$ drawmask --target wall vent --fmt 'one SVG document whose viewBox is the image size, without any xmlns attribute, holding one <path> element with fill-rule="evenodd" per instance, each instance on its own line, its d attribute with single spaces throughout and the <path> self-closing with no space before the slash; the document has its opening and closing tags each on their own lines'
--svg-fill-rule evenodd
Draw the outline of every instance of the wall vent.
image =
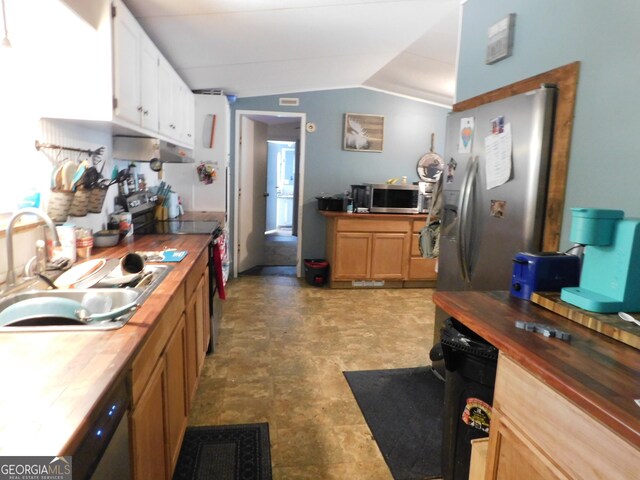
<svg viewBox="0 0 640 480">
<path fill-rule="evenodd" d="M 289 98 L 281 97 L 283 98 L 279 98 L 279 106 L 288 106 L 292 107 L 295 106 L 299 106 L 299 98 Z"/>
<path fill-rule="evenodd" d="M 214 95 L 224 95 L 224 93 L 223 89 L 217 88 L 211 88 L 209 89 L 205 89 L 193 90 L 194 95 L 195 94 Z"/>
</svg>

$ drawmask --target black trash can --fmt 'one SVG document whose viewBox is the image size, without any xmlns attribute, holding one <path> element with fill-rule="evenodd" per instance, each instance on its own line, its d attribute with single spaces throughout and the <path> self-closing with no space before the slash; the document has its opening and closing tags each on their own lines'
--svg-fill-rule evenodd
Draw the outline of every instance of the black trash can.
<svg viewBox="0 0 640 480">
<path fill-rule="evenodd" d="M 327 282 L 329 266 L 329 263 L 323 259 L 305 259 L 304 262 L 305 279 L 309 285 L 321 287 Z"/>
<path fill-rule="evenodd" d="M 445 366 L 445 404 L 443 432 L 443 480 L 468 480 L 471 449 L 471 440 L 488 436 L 496 373 L 498 350 L 475 333 L 453 318 L 448 318 L 444 323 L 441 332 L 441 341 Z"/>
</svg>

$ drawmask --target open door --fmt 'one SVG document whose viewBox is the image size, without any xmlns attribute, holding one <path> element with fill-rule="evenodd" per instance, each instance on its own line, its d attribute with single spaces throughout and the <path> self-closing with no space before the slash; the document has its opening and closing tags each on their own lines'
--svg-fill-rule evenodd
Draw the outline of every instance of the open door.
<svg viewBox="0 0 640 480">
<path fill-rule="evenodd" d="M 299 230 L 302 214 L 301 201 L 303 197 L 305 145 L 305 129 L 306 117 L 305 113 L 236 110 L 235 115 L 236 124 L 235 143 L 235 201 L 232 207 L 234 222 L 233 277 L 254 267 L 268 265 L 265 261 L 272 253 L 272 245 L 265 247 L 267 232 L 280 235 L 288 230 L 295 241 L 295 256 L 296 274 L 299 278 L 302 274 L 302 244 Z M 275 182 L 268 180 L 268 144 L 270 140 L 277 142 L 289 142 L 294 161 L 287 164 L 292 171 L 287 178 L 294 174 L 293 184 L 289 183 L 293 194 L 288 200 L 291 205 L 287 212 L 284 228 L 278 229 L 276 214 L 276 226 L 268 223 L 267 204 L 272 203 L 271 210 L 278 210 L 278 199 L 283 200 L 277 189 L 275 194 L 269 191 L 269 185 Z"/>
<path fill-rule="evenodd" d="M 263 264 L 264 252 L 266 205 L 265 191 L 267 170 L 267 125 L 253 120 L 245 116 L 241 118 L 240 147 L 240 159 L 238 203 L 238 208 L 241 213 L 239 217 L 238 271 L 242 272 Z"/>
<path fill-rule="evenodd" d="M 299 174 L 300 170 L 300 140 L 295 141 L 295 166 L 296 176 L 294 186 L 293 197 L 293 214 L 292 231 L 292 235 L 298 236 L 298 222 L 299 202 L 300 180 L 301 175 Z"/>
</svg>

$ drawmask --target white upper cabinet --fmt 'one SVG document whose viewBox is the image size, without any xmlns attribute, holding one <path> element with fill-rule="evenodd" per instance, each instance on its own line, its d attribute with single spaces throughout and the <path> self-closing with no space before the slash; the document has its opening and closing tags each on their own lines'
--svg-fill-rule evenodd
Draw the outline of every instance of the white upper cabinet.
<svg viewBox="0 0 640 480">
<path fill-rule="evenodd" d="M 158 66 L 160 54 L 155 46 L 145 34 L 142 40 L 140 62 L 141 62 L 140 77 L 140 102 L 141 126 L 148 129 L 158 131 L 159 107 L 159 89 Z"/>
<path fill-rule="evenodd" d="M 170 64 L 161 56 L 159 63 L 158 73 L 159 83 L 159 95 L 162 100 L 159 106 L 159 129 L 160 133 L 169 137 L 175 137 L 176 126 L 175 111 L 174 105 L 178 102 L 177 95 L 175 91 L 176 85 L 175 74 Z"/>
<path fill-rule="evenodd" d="M 193 93 L 165 59 L 161 56 L 158 69 L 159 83 L 159 95 L 161 100 L 159 118 L 159 132 L 177 141 L 192 147 L 194 143 L 194 134 L 195 114 L 194 110 L 195 98 Z"/>
<path fill-rule="evenodd" d="M 144 32 L 128 9 L 120 2 L 115 2 L 115 15 L 113 24 L 114 38 L 114 115 L 125 121 L 131 122 L 137 125 L 141 125 L 142 101 L 141 97 L 142 61 L 142 42 L 145 35 Z"/>
<path fill-rule="evenodd" d="M 182 81 L 180 81 L 180 101 L 179 106 L 180 112 L 179 116 L 180 120 L 180 126 L 179 130 L 180 136 L 183 142 L 193 146 L 195 123 L 195 97 L 189 87 Z"/>
<path fill-rule="evenodd" d="M 115 15 L 113 19 L 114 45 L 114 120 L 121 125 L 147 135 L 156 134 L 165 139 L 193 149 L 194 139 L 194 98 L 193 94 L 152 42 L 131 13 L 120 0 L 114 1 Z"/>
</svg>

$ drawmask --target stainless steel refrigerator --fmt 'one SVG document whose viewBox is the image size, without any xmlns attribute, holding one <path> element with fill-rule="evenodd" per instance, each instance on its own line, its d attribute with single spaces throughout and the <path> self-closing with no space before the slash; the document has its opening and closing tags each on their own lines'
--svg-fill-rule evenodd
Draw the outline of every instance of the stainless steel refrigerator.
<svg viewBox="0 0 640 480">
<path fill-rule="evenodd" d="M 437 290 L 444 291 L 479 290 L 509 290 L 512 271 L 512 259 L 518 251 L 541 251 L 544 212 L 556 90 L 553 86 L 544 86 L 539 89 L 486 104 L 466 111 L 451 113 L 447 122 L 443 192 L 443 203 Z M 444 316 L 443 312 L 437 311 L 435 339 L 439 339 L 439 328 Z"/>
</svg>

